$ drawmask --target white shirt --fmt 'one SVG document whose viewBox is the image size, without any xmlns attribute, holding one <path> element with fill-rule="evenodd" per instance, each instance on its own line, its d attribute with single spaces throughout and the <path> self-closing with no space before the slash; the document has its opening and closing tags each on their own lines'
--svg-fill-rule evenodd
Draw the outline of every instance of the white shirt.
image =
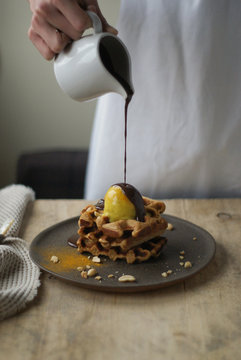
<svg viewBox="0 0 241 360">
<path fill-rule="evenodd" d="M 121 6 L 119 26 L 119 35 L 129 50 L 132 61 L 132 70 L 135 93 L 129 107 L 128 117 L 127 172 L 127 182 L 135 186 L 143 195 L 155 198 L 196 197 L 230 197 L 241 196 L 241 1 L 233 0 L 130 0 L 125 0 Z M 91 142 L 88 168 L 86 180 L 86 198 L 91 200 L 103 197 L 110 185 L 123 181 L 124 155 L 124 99 L 118 94 L 109 94 L 102 97 L 98 104 Z"/>
</svg>

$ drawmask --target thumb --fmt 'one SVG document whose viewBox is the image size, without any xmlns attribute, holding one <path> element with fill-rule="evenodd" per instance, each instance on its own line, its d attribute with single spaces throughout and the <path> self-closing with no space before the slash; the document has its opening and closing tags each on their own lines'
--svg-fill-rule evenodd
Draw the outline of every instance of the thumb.
<svg viewBox="0 0 241 360">
<path fill-rule="evenodd" d="M 87 6 L 87 10 L 94 12 L 98 15 L 102 23 L 103 29 L 105 31 L 113 34 L 116 35 L 118 34 L 118 30 L 109 24 L 103 15 L 99 7 L 97 1 L 94 6 L 93 4 Z"/>
</svg>

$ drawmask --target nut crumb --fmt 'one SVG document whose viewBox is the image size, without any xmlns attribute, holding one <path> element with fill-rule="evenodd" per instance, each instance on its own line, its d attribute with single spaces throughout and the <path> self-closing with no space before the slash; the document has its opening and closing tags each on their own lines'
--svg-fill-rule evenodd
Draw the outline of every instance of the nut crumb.
<svg viewBox="0 0 241 360">
<path fill-rule="evenodd" d="M 162 275 L 162 277 L 166 278 L 168 276 L 167 272 L 164 272 L 160 275 Z"/>
<path fill-rule="evenodd" d="M 102 278 L 102 277 L 98 275 L 98 276 L 95 277 L 96 280 L 101 280 Z"/>
<path fill-rule="evenodd" d="M 184 262 L 180 262 L 180 264 L 179 262 L 180 266 L 184 266 Z"/>
<path fill-rule="evenodd" d="M 84 269 L 84 267 L 82 266 L 80 266 L 78 267 L 77 268 L 78 271 L 83 271 Z"/>
<path fill-rule="evenodd" d="M 99 257 L 98 256 L 94 256 L 92 259 L 93 262 L 100 263 L 101 261 Z"/>
<path fill-rule="evenodd" d="M 96 269 L 92 268 L 90 268 L 87 273 L 88 276 L 91 277 L 95 276 L 97 273 Z"/>
<path fill-rule="evenodd" d="M 53 255 L 50 260 L 50 261 L 54 263 L 58 263 L 60 261 L 58 257 Z"/>
<path fill-rule="evenodd" d="M 180 250 L 180 255 L 185 255 L 185 251 L 183 249 L 181 252 Z"/>
<path fill-rule="evenodd" d="M 85 265 L 87 266 L 84 268 L 89 269 L 92 267 L 90 265 Z"/>
<path fill-rule="evenodd" d="M 171 223 L 168 223 L 167 230 L 171 231 L 175 228 L 174 227 Z"/>
<path fill-rule="evenodd" d="M 168 275 L 172 274 L 172 270 L 168 270 L 167 273 Z"/>
<path fill-rule="evenodd" d="M 196 239 L 197 241 L 197 237 L 193 237 L 194 242 Z"/>
<path fill-rule="evenodd" d="M 80 277 L 87 279 L 88 276 L 86 271 L 82 271 L 80 275 L 82 276 Z"/>
<path fill-rule="evenodd" d="M 135 282 L 136 280 L 136 278 L 134 276 L 130 275 L 123 275 L 117 279 L 119 280 L 117 281 L 122 282 Z"/>
<path fill-rule="evenodd" d="M 179 257 L 180 260 L 183 260 L 184 258 L 183 254 L 182 256 L 181 254 Z"/>
<path fill-rule="evenodd" d="M 190 261 L 186 261 L 184 264 L 184 268 L 191 268 L 192 267 L 192 263 Z"/>
<path fill-rule="evenodd" d="M 113 278 L 115 276 L 113 274 L 109 274 L 108 277 L 109 278 Z"/>
</svg>

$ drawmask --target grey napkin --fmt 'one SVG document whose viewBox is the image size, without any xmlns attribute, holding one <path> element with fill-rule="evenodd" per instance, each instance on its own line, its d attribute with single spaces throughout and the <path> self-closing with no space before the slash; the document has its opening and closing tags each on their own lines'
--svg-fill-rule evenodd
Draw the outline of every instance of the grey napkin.
<svg viewBox="0 0 241 360">
<path fill-rule="evenodd" d="M 35 196 L 33 190 L 22 185 L 12 185 L 0 190 L 0 227 L 5 221 L 13 219 L 14 221 L 7 233 L 4 239 L 0 241 L 0 320 L 13 315 L 25 307 L 27 303 L 33 299 L 37 293 L 37 289 L 40 284 L 39 278 L 40 272 L 39 268 L 31 261 L 26 242 L 18 237 L 18 235 L 26 208 L 28 203 L 34 200 Z"/>
</svg>

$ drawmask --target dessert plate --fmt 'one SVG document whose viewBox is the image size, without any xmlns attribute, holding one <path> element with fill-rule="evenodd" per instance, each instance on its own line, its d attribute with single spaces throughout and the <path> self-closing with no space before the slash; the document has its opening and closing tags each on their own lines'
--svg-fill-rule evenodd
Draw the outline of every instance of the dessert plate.
<svg viewBox="0 0 241 360">
<path fill-rule="evenodd" d="M 76 217 L 63 221 L 52 226 L 41 232 L 32 242 L 30 248 L 30 255 L 33 261 L 43 270 L 58 278 L 86 288 L 104 291 L 115 292 L 137 292 L 151 290 L 172 285 L 185 280 L 197 274 L 209 264 L 215 255 L 215 242 L 212 236 L 204 229 L 194 224 L 179 218 L 168 215 L 163 215 L 167 221 L 173 225 L 173 230 L 167 230 L 164 235 L 168 240 L 161 254 L 157 259 L 153 259 L 139 264 L 128 264 L 123 260 L 119 260 L 114 262 L 105 257 L 100 257 L 102 263 L 96 263 L 92 262 L 92 256 L 79 254 L 76 248 L 72 247 L 68 244 L 68 240 L 76 237 L 78 226 L 78 217 Z M 93 277 L 83 278 L 80 273 L 77 267 L 85 267 L 87 265 L 94 267 L 102 280 L 98 280 Z M 117 279 L 124 274 L 135 276 L 136 282 L 121 282 Z M 50 260 L 53 255 L 59 259 L 58 263 L 54 263 Z M 191 264 L 191 268 L 186 266 Z"/>
</svg>

